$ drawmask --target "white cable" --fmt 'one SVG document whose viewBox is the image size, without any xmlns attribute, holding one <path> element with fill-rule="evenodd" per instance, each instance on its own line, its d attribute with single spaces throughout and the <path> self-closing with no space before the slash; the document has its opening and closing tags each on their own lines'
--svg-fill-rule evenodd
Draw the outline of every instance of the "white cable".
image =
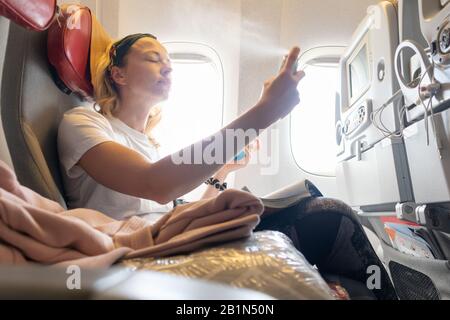
<svg viewBox="0 0 450 320">
<path fill-rule="evenodd" d="M 387 109 L 388 105 L 395 101 L 395 100 L 400 98 L 403 96 L 402 91 L 401 89 L 395 93 L 379 108 L 373 111 L 370 116 L 370 119 L 372 123 L 376 128 L 382 132 L 389 134 L 392 132 L 382 124 L 381 118 L 382 112 L 386 107 Z M 383 129 L 378 125 L 376 121 L 376 117 L 379 113 L 380 115 L 380 124 L 382 125 Z"/>
<path fill-rule="evenodd" d="M 405 115 L 407 111 L 407 107 L 405 104 L 399 111 L 399 117 L 400 127 L 398 131 L 390 131 L 383 122 L 382 117 L 383 112 L 390 104 L 402 96 L 398 94 L 402 91 L 400 89 L 384 104 L 379 108 L 373 111 L 370 117 L 372 123 L 384 136 L 386 138 L 393 136 L 398 137 L 403 137 L 403 133 L 405 125 L 403 121 Z M 432 94 L 428 107 L 427 107 L 422 99 L 422 96 L 420 92 L 422 83 L 429 69 L 434 65 L 430 65 L 420 77 L 420 79 L 418 87 L 419 93 L 419 99 L 421 100 L 420 104 L 422 104 L 425 110 L 425 116 L 428 120 L 428 111 L 431 102 L 434 97 L 434 94 Z M 427 143 L 429 146 L 429 134 L 428 121 L 426 121 Z M 408 84 L 408 86 L 413 84 L 419 77 L 417 77 Z M 378 123 L 377 123 L 377 115 L 378 117 Z M 419 103 L 416 103 L 417 106 Z"/>
<path fill-rule="evenodd" d="M 421 105 L 424 109 L 424 115 L 427 146 L 430 144 L 429 127 L 429 111 L 431 112 L 432 128 L 436 141 L 439 152 L 442 149 L 438 140 L 432 100 L 436 95 L 439 86 L 432 86 L 437 84 L 434 74 L 434 60 L 425 70 L 421 75 L 418 87 L 419 99 L 415 104 L 416 106 Z M 399 111 L 399 118 L 400 127 L 398 131 L 390 131 L 383 122 L 382 116 L 385 109 L 392 103 L 403 95 L 402 88 L 395 93 L 380 107 L 372 112 L 369 118 L 373 126 L 381 132 L 385 138 L 393 136 L 398 137 L 403 137 L 403 132 L 405 128 L 404 119 L 408 107 L 405 104 Z M 429 98 L 428 105 L 425 105 L 424 96 L 422 93 L 422 83 L 425 77 L 430 70 L 432 69 L 431 83 L 426 88 L 428 88 L 427 92 L 430 96 L 425 98 Z M 417 77 L 406 85 L 408 86 L 412 85 L 420 77 Z"/>
<path fill-rule="evenodd" d="M 427 146 L 429 146 L 429 132 L 428 113 L 428 109 L 430 106 L 434 97 L 434 94 L 431 94 L 428 106 L 425 106 L 425 103 L 423 99 L 421 91 L 422 87 L 422 83 L 425 76 L 434 65 L 434 63 L 429 65 L 425 71 L 422 76 L 418 86 L 418 90 L 420 102 L 423 107 L 424 107 L 425 111 L 424 115 L 425 125 L 426 136 Z M 431 81 L 434 82 L 434 71 L 433 74 Z"/>
<path fill-rule="evenodd" d="M 436 142 L 436 147 L 437 147 L 440 158 L 441 160 L 442 158 L 442 152 L 441 154 L 442 145 L 437 133 L 436 125 L 436 121 L 434 112 L 432 99 L 436 94 L 434 91 L 433 94 L 430 100 L 431 102 L 431 109 L 430 107 L 431 113 L 431 119 L 433 132 Z M 433 67 L 432 77 L 432 83 L 436 83 L 435 75 L 434 73 L 434 69 Z M 433 66 L 434 66 L 434 60 L 433 62 Z"/>
<path fill-rule="evenodd" d="M 382 115 L 385 109 L 392 103 L 403 96 L 402 88 L 393 95 L 380 107 L 372 112 L 370 116 L 370 120 L 374 127 L 378 129 L 383 135 L 386 138 L 393 136 L 398 137 L 403 137 L 403 133 L 404 127 L 403 119 L 407 109 L 405 105 L 399 110 L 399 115 L 400 129 L 397 131 L 390 131 L 383 122 Z M 407 84 L 411 85 L 419 79 L 419 76 Z M 377 115 L 379 119 L 379 125 L 377 122 Z"/>
</svg>

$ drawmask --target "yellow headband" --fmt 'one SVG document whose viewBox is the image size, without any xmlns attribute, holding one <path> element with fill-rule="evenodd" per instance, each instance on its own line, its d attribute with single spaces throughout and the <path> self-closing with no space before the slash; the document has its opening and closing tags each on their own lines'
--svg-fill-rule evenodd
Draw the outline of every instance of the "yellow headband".
<svg viewBox="0 0 450 320">
<path fill-rule="evenodd" d="M 91 83 L 94 80 L 99 72 L 102 72 L 102 70 L 98 70 L 99 63 L 102 59 L 107 58 L 109 59 L 109 53 L 108 49 L 114 41 L 113 40 L 98 21 L 94 14 L 92 14 L 92 29 L 91 44 L 90 61 Z"/>
</svg>

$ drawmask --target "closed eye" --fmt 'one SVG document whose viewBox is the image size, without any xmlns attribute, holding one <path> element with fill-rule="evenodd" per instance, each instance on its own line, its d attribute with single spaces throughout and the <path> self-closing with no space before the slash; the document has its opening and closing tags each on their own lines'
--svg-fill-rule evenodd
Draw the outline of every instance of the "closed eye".
<svg viewBox="0 0 450 320">
<path fill-rule="evenodd" d="M 159 62 L 161 60 L 159 54 L 151 54 L 146 56 L 146 60 L 153 62 Z"/>
<path fill-rule="evenodd" d="M 158 52 L 150 51 L 151 52 L 147 52 L 147 53 L 145 56 L 145 60 L 149 61 L 150 62 L 156 63 L 165 62 L 169 63 L 170 61 L 170 59 L 169 58 L 165 59 L 162 59 L 160 54 Z"/>
</svg>

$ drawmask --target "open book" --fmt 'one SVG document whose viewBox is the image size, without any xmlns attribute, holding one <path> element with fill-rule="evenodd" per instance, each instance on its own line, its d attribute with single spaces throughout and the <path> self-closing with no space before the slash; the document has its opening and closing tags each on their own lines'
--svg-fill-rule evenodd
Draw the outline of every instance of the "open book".
<svg viewBox="0 0 450 320">
<path fill-rule="evenodd" d="M 266 208 L 275 209 L 281 209 L 290 207 L 295 205 L 299 203 L 303 200 L 310 197 L 320 197 L 323 195 L 321 193 L 313 183 L 308 180 L 302 180 L 277 190 L 264 196 L 260 198 Z M 252 193 L 247 187 L 243 187 L 242 190 Z"/>
</svg>

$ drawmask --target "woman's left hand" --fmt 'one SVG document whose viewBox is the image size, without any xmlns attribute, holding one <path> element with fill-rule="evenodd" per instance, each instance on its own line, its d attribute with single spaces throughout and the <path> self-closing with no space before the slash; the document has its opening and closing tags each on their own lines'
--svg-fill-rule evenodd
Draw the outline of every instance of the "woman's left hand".
<svg viewBox="0 0 450 320">
<path fill-rule="evenodd" d="M 220 170 L 220 172 L 228 174 L 241 169 L 245 168 L 249 163 L 251 158 L 251 153 L 256 152 L 260 149 L 259 141 L 257 138 L 256 140 L 247 146 L 246 146 L 244 150 L 245 154 L 245 157 L 241 159 L 236 161 L 232 160 L 223 166 Z"/>
</svg>

